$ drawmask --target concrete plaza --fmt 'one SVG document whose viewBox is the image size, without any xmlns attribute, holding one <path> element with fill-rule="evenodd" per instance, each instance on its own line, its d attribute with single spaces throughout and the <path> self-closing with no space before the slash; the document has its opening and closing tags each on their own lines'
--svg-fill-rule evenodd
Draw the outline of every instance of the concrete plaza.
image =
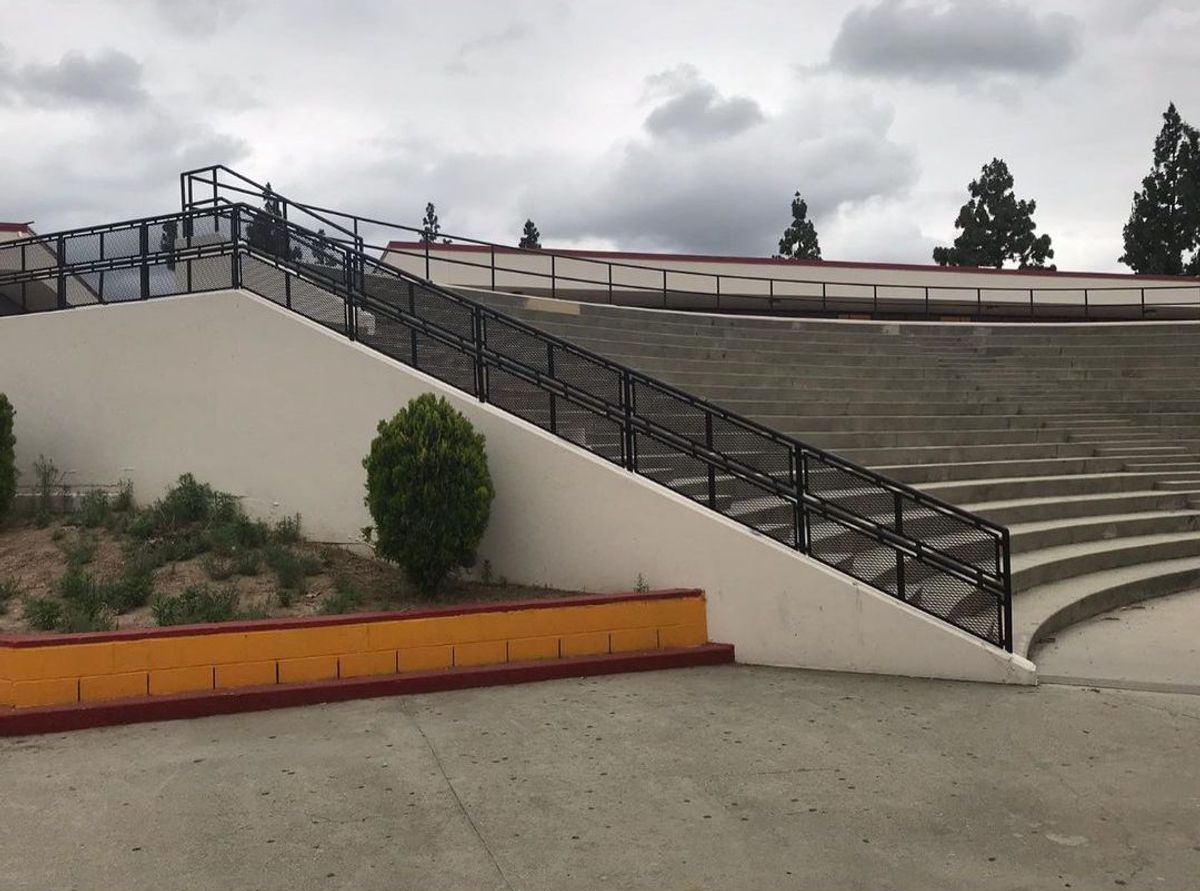
<svg viewBox="0 0 1200 891">
<path fill-rule="evenodd" d="M 1194 889 L 1200 860 L 1200 697 L 1062 686 L 1019 688 L 745 667 L 720 667 L 533 684 L 0 741 L 4 796 L 0 837 L 0 887 L 7 889 L 455 889 L 899 889 Z"/>
</svg>

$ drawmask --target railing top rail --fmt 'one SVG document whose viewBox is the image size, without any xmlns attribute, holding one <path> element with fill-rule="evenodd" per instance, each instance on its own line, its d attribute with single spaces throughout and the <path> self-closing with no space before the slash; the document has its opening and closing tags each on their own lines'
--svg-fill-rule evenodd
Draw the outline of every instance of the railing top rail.
<svg viewBox="0 0 1200 891">
<path fill-rule="evenodd" d="M 527 249 L 439 231 L 438 238 L 491 250 L 557 258 L 609 268 L 698 277 L 719 278 L 723 281 L 740 281 L 789 285 L 842 285 L 867 288 L 926 289 L 933 291 L 976 291 L 1016 293 L 1056 293 L 1154 291 L 1200 288 L 1200 278 L 1181 277 L 1181 282 L 1098 285 L 1048 285 L 1042 286 L 918 284 L 904 284 L 892 282 L 838 282 L 827 279 L 762 276 L 654 266 L 589 256 L 578 250 L 549 248 Z M 394 229 L 419 235 L 423 234 L 423 229 L 392 221 L 354 214 L 289 198 L 272 188 L 272 194 L 286 204 L 336 226 L 328 216 L 339 217 L 367 225 Z M 224 165 L 213 165 L 182 173 L 186 177 L 213 171 L 223 171 L 257 188 L 261 197 L 266 187 Z M 421 250 L 407 251 L 391 245 L 365 245 L 373 249 L 390 251 L 409 256 L 424 257 L 427 251 L 434 252 L 442 245 L 424 242 Z M 549 276 L 533 270 L 506 270 L 541 277 Z M 608 280 L 574 279 L 582 283 L 606 285 Z M 455 262 L 439 256 L 438 262 Z M 197 199 L 194 203 L 202 203 L 213 199 Z M 339 227 L 346 234 L 355 234 L 350 230 Z M 723 258 L 723 262 L 734 262 L 734 258 Z M 459 260 L 460 265 L 473 265 Z M 244 194 L 253 194 L 239 189 Z"/>
</svg>

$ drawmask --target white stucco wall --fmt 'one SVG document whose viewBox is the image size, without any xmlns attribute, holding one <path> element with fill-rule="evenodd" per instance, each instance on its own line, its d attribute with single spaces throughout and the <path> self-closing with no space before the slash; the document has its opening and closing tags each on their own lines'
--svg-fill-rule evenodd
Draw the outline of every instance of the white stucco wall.
<svg viewBox="0 0 1200 891">
<path fill-rule="evenodd" d="M 553 269 L 559 290 L 607 291 L 608 263 L 613 263 L 613 288 L 631 287 L 644 290 L 648 297 L 661 289 L 666 268 L 668 289 L 706 294 L 716 293 L 714 275 L 722 276 L 721 293 L 728 296 L 747 295 L 766 296 L 773 288 L 766 280 L 745 280 L 737 278 L 774 279 L 773 294 L 783 302 L 790 296 L 821 296 L 821 282 L 826 284 L 826 296 L 872 299 L 872 285 L 877 285 L 880 302 L 892 299 L 922 300 L 927 286 L 931 303 L 976 301 L 976 289 L 983 289 L 982 299 L 992 304 L 1028 305 L 1031 288 L 1037 305 L 1083 306 L 1086 288 L 1089 306 L 1138 305 L 1145 287 L 1148 305 L 1195 304 L 1200 300 L 1200 282 L 1124 274 L 1082 274 L 1005 270 L 962 269 L 884 264 L 795 263 L 732 258 L 704 258 L 666 254 L 645 254 L 627 257 L 607 252 L 572 251 L 573 258 L 557 256 Z M 430 249 L 429 275 L 438 284 L 486 288 L 492 285 L 492 252 L 487 248 L 468 245 L 433 245 Z M 532 292 L 548 291 L 551 262 L 549 254 L 509 249 L 495 252 L 496 288 Z M 424 246 L 415 243 L 398 246 L 384 254 L 385 262 L 425 278 Z"/>
<path fill-rule="evenodd" d="M 494 572 L 515 581 L 594 591 L 629 590 L 640 572 L 653 587 L 701 587 L 707 592 L 711 638 L 735 644 L 740 661 L 827 669 L 1022 683 L 1034 681 L 1031 662 L 1011 656 L 533 427 L 247 293 L 218 293 L 0 319 L 0 385 L 16 406 L 17 463 L 27 475 L 40 452 L 71 471 L 74 484 L 109 483 L 130 475 L 141 498 L 153 497 L 184 470 L 243 497 L 248 510 L 263 517 L 299 511 L 312 538 L 351 542 L 370 521 L 363 505 L 363 458 L 378 423 L 423 391 L 442 392 L 485 434 L 497 496 L 480 557 L 490 560 Z"/>
</svg>

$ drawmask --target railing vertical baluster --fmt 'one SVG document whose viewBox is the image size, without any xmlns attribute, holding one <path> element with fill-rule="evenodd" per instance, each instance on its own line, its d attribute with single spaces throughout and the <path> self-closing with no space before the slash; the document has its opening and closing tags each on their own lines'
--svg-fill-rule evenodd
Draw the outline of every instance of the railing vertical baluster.
<svg viewBox="0 0 1200 891">
<path fill-rule="evenodd" d="M 549 429 L 552 434 L 557 434 L 556 403 L 556 397 L 552 391 L 549 394 Z M 556 379 L 554 356 L 554 343 L 551 341 L 547 341 L 547 374 L 550 379 Z"/>
<path fill-rule="evenodd" d="M 483 351 L 486 334 L 485 322 L 480 306 L 472 306 L 474 359 L 475 369 L 475 385 L 477 398 L 482 402 L 486 402 L 488 398 L 486 378 L 486 369 L 483 356 Z"/>
<path fill-rule="evenodd" d="M 1083 288 L 1084 306 L 1084 314 L 1085 320 L 1090 320 L 1089 299 L 1088 295 L 1089 293 L 1087 288 Z"/>
<path fill-rule="evenodd" d="M 1030 317 L 1031 321 L 1035 316 L 1034 295 L 1034 291 L 1031 287 L 1029 297 Z"/>
<path fill-rule="evenodd" d="M 801 451 L 798 446 L 793 446 L 793 462 L 798 464 L 798 477 L 796 481 L 797 501 L 797 523 L 798 529 L 797 548 L 804 553 L 811 553 L 811 528 L 809 515 L 804 496 L 809 492 L 809 477 L 807 459 L 807 452 Z"/>
<path fill-rule="evenodd" d="M 492 245 L 490 249 L 490 256 L 491 290 L 495 292 L 496 286 L 496 262 L 495 245 Z"/>
<path fill-rule="evenodd" d="M 551 254 L 551 287 L 552 297 L 557 297 L 556 274 L 556 255 Z"/>
<path fill-rule="evenodd" d="M 827 311 L 827 283 L 823 280 L 821 283 L 821 308 L 823 313 Z"/>
<path fill-rule="evenodd" d="M 721 303 L 721 277 L 718 273 L 715 277 L 716 293 L 716 307 L 719 312 Z"/>
<path fill-rule="evenodd" d="M 1008 652 L 1013 652 L 1014 643 L 1012 609 L 1011 547 L 1010 534 L 1008 527 L 1003 527 L 1000 545 L 1002 550 L 1002 574 L 1004 589 L 1001 611 L 1004 627 L 1001 637 L 1000 645 Z"/>
<path fill-rule="evenodd" d="M 977 295 L 977 318 L 982 319 L 982 293 L 981 288 L 976 287 Z"/>
<path fill-rule="evenodd" d="M 924 286 L 924 307 L 925 311 L 924 315 L 927 320 L 930 316 L 930 303 L 929 286 Z"/>
<path fill-rule="evenodd" d="M 622 369 L 621 374 L 621 397 L 623 414 L 622 433 L 622 456 L 624 465 L 628 470 L 636 471 L 636 461 L 632 425 L 633 405 L 633 387 L 631 375 L 629 369 Z"/>
<path fill-rule="evenodd" d="M 1140 290 L 1140 315 L 1143 319 L 1146 314 L 1145 289 L 1144 285 Z"/>
<path fill-rule="evenodd" d="M 710 509 L 716 510 L 716 480 L 715 465 L 709 461 L 707 473 L 708 493 L 707 503 Z M 713 431 L 713 420 L 711 411 L 705 411 L 705 440 L 706 448 L 710 453 L 714 452 Z"/>
<path fill-rule="evenodd" d="M 149 247 L 149 235 L 147 223 L 142 223 L 139 227 L 139 248 L 142 261 L 140 269 L 140 299 L 145 300 L 150 297 L 150 270 L 148 261 Z"/>
<path fill-rule="evenodd" d="M 430 262 L 430 245 L 431 239 L 427 234 L 424 240 L 425 268 L 425 277 L 427 281 L 431 281 Z"/>
<path fill-rule="evenodd" d="M 768 280 L 769 284 L 768 305 L 769 309 L 774 309 L 774 286 L 775 280 L 772 278 Z"/>
<path fill-rule="evenodd" d="M 896 584 L 897 596 L 902 600 L 907 601 L 905 579 L 905 559 L 903 553 L 897 549 L 895 553 L 896 563 Z M 898 535 L 903 535 L 903 503 L 901 493 L 897 491 L 894 495 L 894 528 Z"/>
<path fill-rule="evenodd" d="M 357 320 L 357 310 L 353 280 L 354 268 L 356 264 L 354 256 L 347 251 L 344 256 L 344 275 L 346 279 L 346 294 L 345 303 L 347 314 L 347 337 L 354 342 L 358 339 Z M 285 271 L 285 279 L 290 280 L 291 276 Z M 290 289 L 288 300 L 290 305 Z"/>
<path fill-rule="evenodd" d="M 237 289 L 241 287 L 242 282 L 240 260 L 240 209 L 238 205 L 234 205 L 231 212 L 231 239 L 232 243 L 231 258 L 231 287 Z M 214 214 L 219 229 L 220 214 Z M 215 191 L 215 178 L 214 180 L 214 193 Z"/>
<path fill-rule="evenodd" d="M 66 261 L 65 252 L 65 241 L 64 237 L 60 235 L 56 241 L 56 252 L 58 268 L 58 272 L 56 286 L 56 306 L 60 309 L 66 308 L 67 304 L 66 299 L 66 284 L 64 266 Z"/>
<path fill-rule="evenodd" d="M 418 341 L 416 329 L 410 326 L 411 354 L 411 363 L 414 368 L 419 368 L 418 361 Z M 415 285 L 411 280 L 408 284 L 408 292 L 409 314 L 414 317 L 416 316 L 415 305 Z"/>
<path fill-rule="evenodd" d="M 876 316 L 878 315 L 878 285 L 874 284 L 872 285 L 873 297 L 873 315 Z"/>
<path fill-rule="evenodd" d="M 667 308 L 668 304 L 667 291 L 667 271 L 664 267 L 662 271 L 662 286 L 663 308 Z"/>
<path fill-rule="evenodd" d="M 611 306 L 613 303 L 613 267 L 611 263 L 607 264 L 608 286 L 608 301 Z"/>
</svg>

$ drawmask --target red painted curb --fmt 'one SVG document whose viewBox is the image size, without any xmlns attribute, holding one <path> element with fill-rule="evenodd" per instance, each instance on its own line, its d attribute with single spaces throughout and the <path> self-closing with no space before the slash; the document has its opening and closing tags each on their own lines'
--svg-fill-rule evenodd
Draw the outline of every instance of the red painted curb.
<svg viewBox="0 0 1200 891">
<path fill-rule="evenodd" d="M 732 663 L 735 655 L 732 644 L 709 644 L 696 647 L 659 651 L 649 651 L 455 669 L 379 677 L 323 681 L 309 683 L 211 691 L 139 699 L 38 708 L 0 710 L 0 736 L 21 736 L 141 722 L 193 718 L 348 700 L 533 682 L 545 680 Z"/>
<path fill-rule="evenodd" d="M 109 632 L 88 632 L 69 634 L 0 634 L 0 646 L 14 648 L 38 647 L 88 643 L 104 643 L 142 639 L 315 627 L 441 617 L 472 614 L 597 605 L 633 601 L 644 601 L 703 596 L 701 589 L 664 589 L 648 592 L 633 592 L 614 594 L 582 595 L 553 599 L 548 598 L 476 603 L 443 608 L 403 611 L 379 611 L 326 616 L 293 617 L 129 629 Z"/>
</svg>

